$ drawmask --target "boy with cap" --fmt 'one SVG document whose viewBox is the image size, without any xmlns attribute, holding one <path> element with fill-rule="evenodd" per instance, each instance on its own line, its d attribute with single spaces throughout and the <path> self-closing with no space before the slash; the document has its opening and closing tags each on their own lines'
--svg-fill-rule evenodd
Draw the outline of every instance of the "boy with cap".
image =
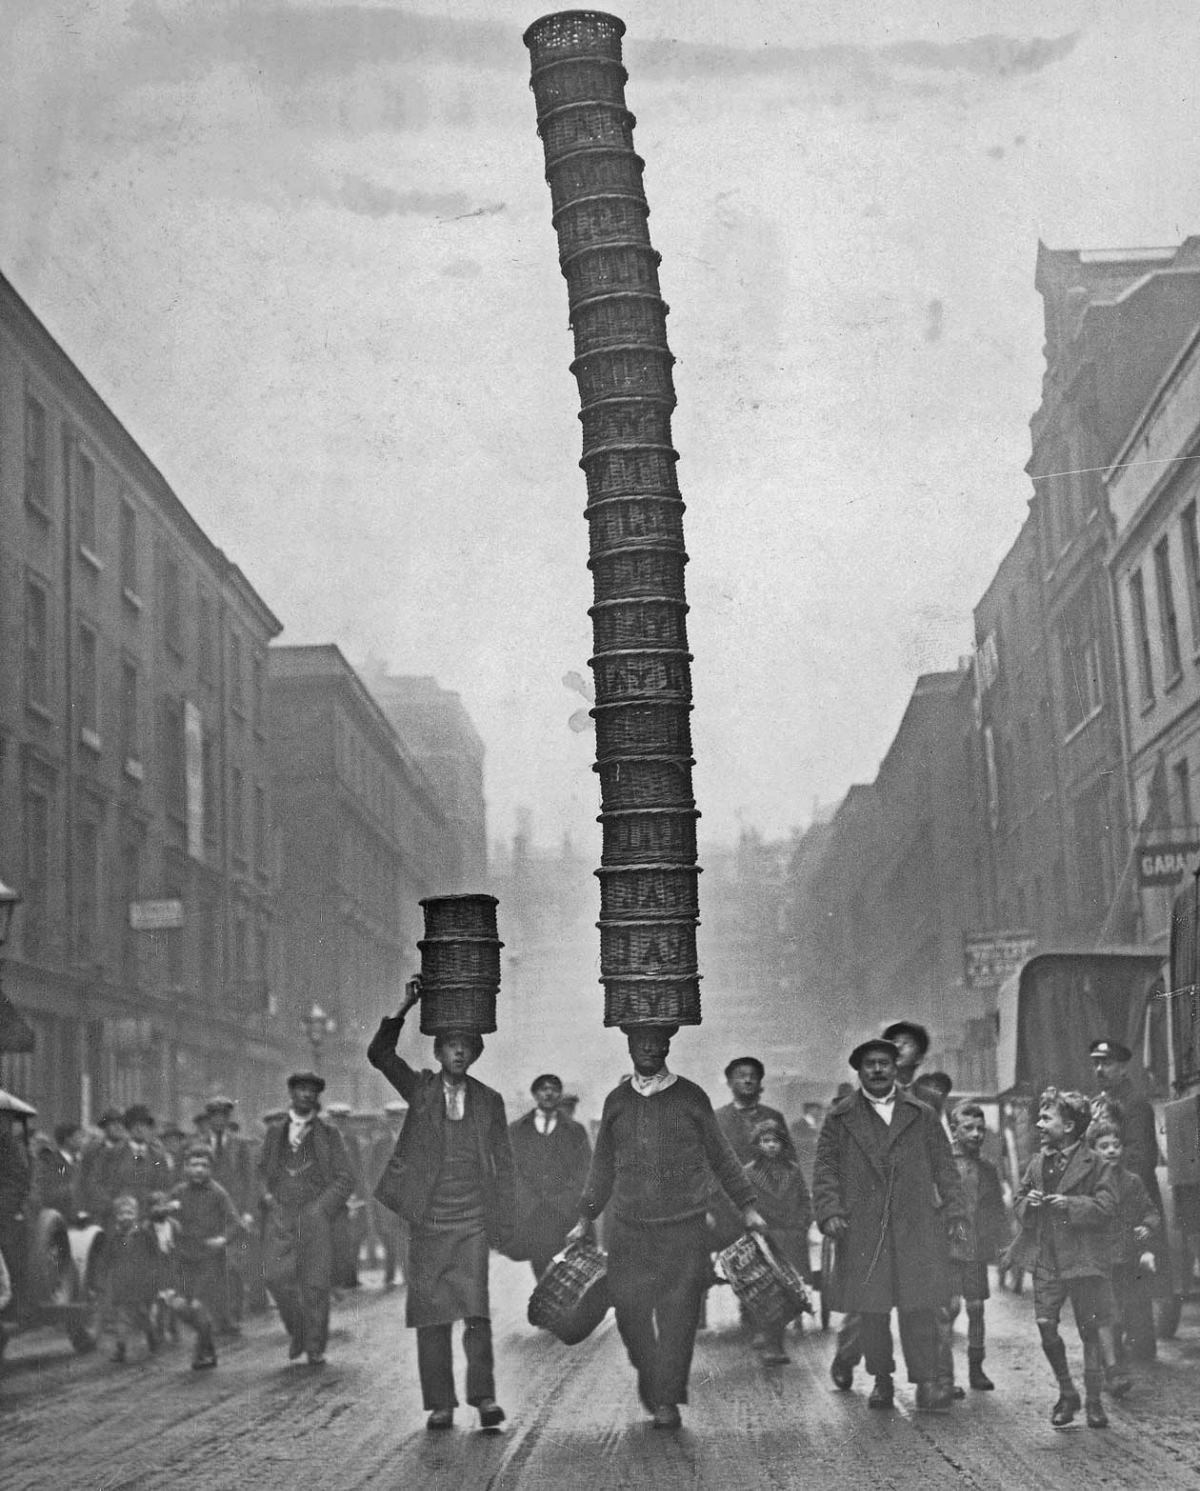
<svg viewBox="0 0 1200 1491">
<path fill-rule="evenodd" d="M 953 1153 L 963 1188 L 966 1229 L 961 1239 L 951 1242 L 952 1294 L 944 1343 L 943 1380 L 953 1386 L 952 1326 L 961 1306 L 965 1303 L 968 1325 L 968 1379 L 971 1390 L 990 1391 L 995 1386 L 982 1370 L 985 1353 L 984 1303 L 990 1297 L 988 1266 L 996 1261 L 999 1251 L 1009 1243 L 1011 1234 L 999 1176 L 994 1166 L 980 1156 L 987 1131 L 984 1111 L 979 1104 L 968 1100 L 956 1104 L 952 1115 Z M 962 1396 L 962 1389 L 955 1389 L 955 1396 Z"/>
<path fill-rule="evenodd" d="M 1157 1264 L 1151 1247 L 1161 1228 L 1161 1215 L 1152 1202 L 1140 1177 L 1125 1167 L 1122 1126 L 1108 1117 L 1093 1121 L 1088 1131 L 1088 1143 L 1098 1156 L 1111 1167 L 1118 1208 L 1111 1227 L 1112 1270 L 1111 1277 L 1114 1304 L 1113 1345 L 1119 1372 L 1108 1372 L 1109 1387 L 1114 1396 L 1122 1396 L 1133 1384 L 1123 1371 L 1124 1363 L 1139 1340 L 1155 1332 L 1151 1290 Z"/>
<path fill-rule="evenodd" d="M 848 1063 L 859 1073 L 859 1090 L 832 1106 L 821 1131 L 814 1170 L 813 1201 L 818 1225 L 837 1247 L 833 1278 L 826 1282 L 833 1308 L 858 1314 L 861 1350 L 876 1384 L 868 1402 L 872 1408 L 891 1408 L 894 1397 L 890 1311 L 898 1309 L 901 1340 L 910 1380 L 917 1385 L 917 1408 L 936 1411 L 949 1406 L 953 1396 L 939 1385 L 938 1309 L 949 1305 L 949 1243 L 963 1238 L 965 1225 L 961 1183 L 948 1142 L 932 1110 L 898 1086 L 899 1049 L 892 1040 L 879 1038 L 864 1042 L 852 1052 Z"/>
<path fill-rule="evenodd" d="M 516 1180 L 515 1253 L 528 1256 L 535 1278 L 540 1278 L 561 1247 L 577 1216 L 577 1202 L 587 1176 L 592 1150 L 585 1129 L 562 1110 L 563 1083 L 557 1075 L 548 1072 L 535 1078 L 530 1089 L 536 1106 L 509 1127 Z"/>
<path fill-rule="evenodd" d="M 175 1283 L 181 1302 L 177 1307 L 178 1316 L 196 1330 L 196 1344 L 191 1366 L 197 1370 L 215 1367 L 217 1360 L 213 1337 L 214 1322 L 226 1305 L 226 1249 L 240 1226 L 238 1214 L 227 1191 L 212 1178 L 212 1153 L 204 1143 L 192 1143 L 184 1160 L 185 1179 L 171 1191 L 171 1200 L 178 1203 L 177 1226 L 174 1243 Z"/>
<path fill-rule="evenodd" d="M 332 1280 L 332 1230 L 335 1217 L 343 1211 L 355 1180 L 339 1133 L 319 1116 L 320 1096 L 326 1084 L 317 1074 L 307 1070 L 288 1077 L 290 1108 L 282 1119 L 268 1126 L 258 1166 L 267 1210 L 265 1248 L 265 1279 L 289 1336 L 289 1361 L 306 1354 L 310 1365 L 323 1365 L 327 1341 Z"/>
</svg>

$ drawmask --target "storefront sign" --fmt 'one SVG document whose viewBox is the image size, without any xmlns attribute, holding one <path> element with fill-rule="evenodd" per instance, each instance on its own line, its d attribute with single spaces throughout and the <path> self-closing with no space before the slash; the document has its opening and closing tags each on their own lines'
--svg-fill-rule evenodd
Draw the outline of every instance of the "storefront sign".
<svg viewBox="0 0 1200 1491">
<path fill-rule="evenodd" d="M 1020 967 L 1021 963 L 1033 954 L 1036 946 L 1036 935 L 1030 931 L 1014 930 L 964 936 L 965 981 L 968 988 L 973 990 L 996 989 Z"/>
<path fill-rule="evenodd" d="M 1196 859 L 1200 852 L 1200 841 L 1192 839 L 1143 844 L 1138 851 L 1138 866 L 1139 884 L 1145 888 L 1160 886 L 1173 886 L 1196 867 Z"/>
<path fill-rule="evenodd" d="M 131 929 L 137 931 L 155 931 L 180 929 L 184 923 L 183 901 L 178 899 L 131 902 L 129 912 Z"/>
</svg>

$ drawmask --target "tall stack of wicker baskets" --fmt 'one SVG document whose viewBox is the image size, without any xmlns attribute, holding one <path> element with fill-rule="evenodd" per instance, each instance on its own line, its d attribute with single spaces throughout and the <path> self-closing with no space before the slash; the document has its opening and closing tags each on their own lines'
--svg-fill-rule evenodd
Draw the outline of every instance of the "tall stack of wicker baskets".
<svg viewBox="0 0 1200 1491">
<path fill-rule="evenodd" d="M 486 894 L 463 894 L 422 899 L 426 935 L 419 943 L 422 985 L 420 1027 L 423 1034 L 435 1034 L 448 1029 L 470 1030 L 483 1035 L 496 1030 L 496 1002 L 500 985 L 500 951 L 503 945 L 497 934 L 497 898 Z"/>
<path fill-rule="evenodd" d="M 621 20 L 595 11 L 574 11 L 544 17 L 525 32 L 563 275 L 567 281 L 576 356 L 571 366 L 579 387 L 594 594 L 593 618 L 596 738 L 602 809 L 601 963 L 606 1025 L 698 1024 L 701 1019 L 696 944 L 698 876 L 690 726 L 691 680 L 685 616 L 683 513 L 671 436 L 675 395 L 665 327 L 668 308 L 659 295 L 658 256 L 649 240 L 641 160 L 632 147 L 633 117 L 625 107 Z"/>
</svg>

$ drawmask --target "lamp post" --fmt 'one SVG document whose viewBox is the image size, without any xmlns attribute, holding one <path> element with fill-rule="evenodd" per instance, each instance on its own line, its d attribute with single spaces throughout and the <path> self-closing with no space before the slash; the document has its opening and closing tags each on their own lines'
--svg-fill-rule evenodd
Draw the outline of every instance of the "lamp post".
<svg viewBox="0 0 1200 1491">
<path fill-rule="evenodd" d="M 301 1019 L 301 1026 L 310 1044 L 311 1060 L 314 1072 L 319 1069 L 322 1047 L 327 1036 L 336 1031 L 336 1021 L 315 1001 L 311 1008 Z"/>
</svg>

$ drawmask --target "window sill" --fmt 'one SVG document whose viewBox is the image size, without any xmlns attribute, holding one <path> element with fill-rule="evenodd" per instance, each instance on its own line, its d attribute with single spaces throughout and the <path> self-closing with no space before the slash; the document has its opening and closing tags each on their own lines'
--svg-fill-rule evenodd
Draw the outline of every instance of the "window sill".
<svg viewBox="0 0 1200 1491">
<path fill-rule="evenodd" d="M 104 567 L 103 561 L 99 557 L 90 547 L 81 542 L 78 546 L 79 557 L 98 574 L 102 572 Z"/>
<path fill-rule="evenodd" d="M 100 734 L 95 730 L 88 727 L 81 727 L 79 739 L 81 744 L 94 754 L 99 755 L 102 751 L 102 740 Z"/>
<path fill-rule="evenodd" d="M 126 605 L 136 612 L 140 613 L 143 608 L 143 603 L 139 595 L 129 585 L 122 588 L 122 598 Z"/>
<path fill-rule="evenodd" d="M 136 757 L 128 756 L 123 763 L 123 771 L 126 777 L 139 784 L 144 780 L 144 768 L 142 762 Z"/>
</svg>

